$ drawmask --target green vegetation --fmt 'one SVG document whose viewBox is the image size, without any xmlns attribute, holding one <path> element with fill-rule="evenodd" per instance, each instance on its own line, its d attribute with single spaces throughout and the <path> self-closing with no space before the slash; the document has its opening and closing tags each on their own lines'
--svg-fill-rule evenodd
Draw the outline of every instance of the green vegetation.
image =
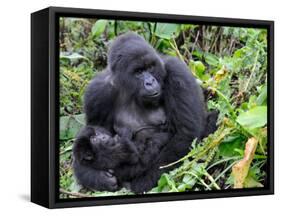
<svg viewBox="0 0 281 216">
<path fill-rule="evenodd" d="M 74 137 L 84 123 L 84 116 L 82 107 L 84 90 L 91 78 L 106 66 L 108 44 L 118 35 L 131 30 L 141 35 L 157 50 L 161 53 L 178 57 L 187 63 L 194 75 L 206 91 L 208 108 L 220 110 L 217 131 L 199 143 L 193 142 L 191 151 L 183 158 L 174 163 L 184 162 L 180 167 L 162 175 L 158 182 L 158 186 L 152 189 L 149 193 L 212 190 L 219 190 L 233 188 L 263 187 L 266 180 L 267 143 L 267 30 L 263 29 L 176 24 L 124 21 L 65 18 L 60 20 L 60 159 L 60 178 L 61 198 L 131 194 L 131 192 L 124 189 L 115 193 L 105 192 L 94 192 L 81 188 L 75 181 L 71 168 L 72 158 L 71 152 Z"/>
</svg>

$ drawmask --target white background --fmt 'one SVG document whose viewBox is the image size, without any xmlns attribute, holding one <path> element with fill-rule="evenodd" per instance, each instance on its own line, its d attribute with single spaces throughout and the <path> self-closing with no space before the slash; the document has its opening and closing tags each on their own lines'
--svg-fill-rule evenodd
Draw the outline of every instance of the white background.
<svg viewBox="0 0 281 216">
<path fill-rule="evenodd" d="M 7 215 L 21 214 L 34 215 L 109 215 L 177 215 L 229 215 L 276 215 L 280 214 L 281 197 L 280 192 L 280 122 L 280 106 L 279 93 L 281 89 L 280 62 L 281 15 L 278 0 L 249 1 L 245 0 L 222 1 L 214 0 L 143 0 L 139 1 L 111 0 L 58 0 L 54 1 L 48 0 L 2 0 L 0 9 L 0 128 L 0 215 Z M 275 118 L 276 122 L 275 129 L 276 134 L 275 141 L 275 191 L 276 195 L 249 197 L 213 199 L 206 200 L 184 201 L 125 205 L 48 210 L 29 202 L 30 180 L 30 13 L 49 6 L 58 6 L 116 10 L 139 11 L 163 13 L 241 18 L 275 20 L 275 81 L 276 85 L 275 92 Z"/>
</svg>

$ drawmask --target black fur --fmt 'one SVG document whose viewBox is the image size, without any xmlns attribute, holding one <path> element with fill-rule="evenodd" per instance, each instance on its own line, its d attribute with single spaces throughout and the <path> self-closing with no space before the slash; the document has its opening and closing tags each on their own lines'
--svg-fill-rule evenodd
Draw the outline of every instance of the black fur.
<svg viewBox="0 0 281 216">
<path fill-rule="evenodd" d="M 152 47 L 141 37 L 133 33 L 129 33 L 118 37 L 113 43 L 108 54 L 108 66 L 103 72 L 95 76 L 86 90 L 84 101 L 87 125 L 78 135 L 73 149 L 74 157 L 74 172 L 79 182 L 86 187 L 97 190 L 107 190 L 114 191 L 124 186 L 128 187 L 136 193 L 141 193 L 149 190 L 155 186 L 161 174 L 169 169 L 159 169 L 159 166 L 165 165 L 179 159 L 188 153 L 190 145 L 195 138 L 201 139 L 216 130 L 217 113 L 206 113 L 202 91 L 184 63 L 173 57 L 160 57 Z M 96 131 L 100 132 L 98 136 Z"/>
</svg>

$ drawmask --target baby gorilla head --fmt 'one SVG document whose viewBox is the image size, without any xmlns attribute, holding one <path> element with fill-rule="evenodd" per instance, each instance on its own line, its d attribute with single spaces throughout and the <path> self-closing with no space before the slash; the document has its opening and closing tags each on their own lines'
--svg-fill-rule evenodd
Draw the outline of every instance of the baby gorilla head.
<svg viewBox="0 0 281 216">
<path fill-rule="evenodd" d="M 91 135 L 90 139 L 90 143 L 93 150 L 93 151 L 97 151 L 100 147 L 103 148 L 113 147 L 114 145 L 118 145 L 119 143 L 119 138 L 120 137 L 116 136 L 113 138 L 112 139 L 112 134 L 108 131 L 103 128 L 97 127 L 94 128 L 95 131 L 93 135 Z"/>
<path fill-rule="evenodd" d="M 122 163 L 132 159 L 131 158 L 134 154 L 134 150 L 127 142 L 123 140 L 116 134 L 113 138 L 111 133 L 107 130 L 101 127 L 88 125 L 81 129 L 78 135 L 74 144 L 73 152 L 75 158 L 79 163 L 84 164 L 96 169 L 105 170 L 114 169 Z"/>
<path fill-rule="evenodd" d="M 128 99 L 136 99 L 139 104 L 146 105 L 152 104 L 157 105 L 162 94 L 163 81 L 166 75 L 163 62 L 156 52 L 143 38 L 138 35 L 133 33 L 125 34 L 117 38 L 113 43 L 109 51 L 108 64 L 113 76 L 114 83 L 119 87 L 120 94 L 123 100 L 128 101 Z"/>
</svg>

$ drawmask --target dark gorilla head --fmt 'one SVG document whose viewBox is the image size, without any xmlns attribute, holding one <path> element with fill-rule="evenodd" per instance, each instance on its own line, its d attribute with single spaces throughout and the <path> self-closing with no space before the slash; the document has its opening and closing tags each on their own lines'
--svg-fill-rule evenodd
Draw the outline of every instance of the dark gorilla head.
<svg viewBox="0 0 281 216">
<path fill-rule="evenodd" d="M 127 33 L 117 38 L 113 43 L 109 51 L 108 64 L 112 72 L 114 81 L 119 86 L 121 95 L 135 99 L 142 104 L 157 104 L 162 94 L 163 81 L 166 75 L 163 63 L 159 56 L 156 52 L 143 38 L 136 34 L 132 33 Z"/>
</svg>

